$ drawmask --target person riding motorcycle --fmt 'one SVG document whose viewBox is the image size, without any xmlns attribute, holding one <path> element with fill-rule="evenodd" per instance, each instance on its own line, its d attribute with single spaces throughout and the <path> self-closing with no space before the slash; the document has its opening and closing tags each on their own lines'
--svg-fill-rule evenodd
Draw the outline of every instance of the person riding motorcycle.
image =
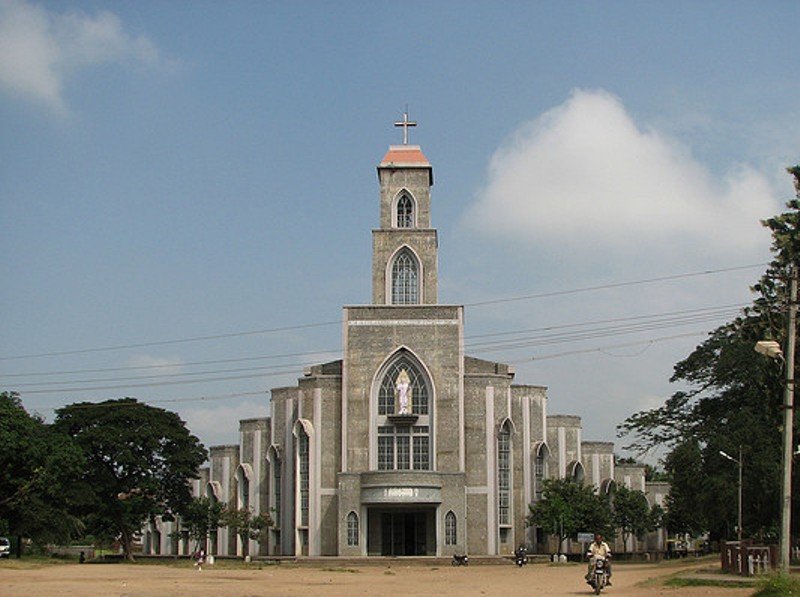
<svg viewBox="0 0 800 597">
<path fill-rule="evenodd" d="M 611 586 L 610 577 L 611 579 L 611 550 L 607 543 L 603 541 L 603 537 L 600 533 L 596 533 L 594 542 L 588 547 L 589 563 L 586 578 L 587 583 L 591 584 L 591 579 L 594 569 L 593 567 L 595 558 L 600 557 L 606 560 L 607 585 Z"/>
</svg>

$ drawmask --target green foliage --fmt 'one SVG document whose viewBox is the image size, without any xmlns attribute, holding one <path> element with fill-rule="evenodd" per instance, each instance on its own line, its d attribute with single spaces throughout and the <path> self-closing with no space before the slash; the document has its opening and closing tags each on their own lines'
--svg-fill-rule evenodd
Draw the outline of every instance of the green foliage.
<svg viewBox="0 0 800 597">
<path fill-rule="evenodd" d="M 40 544 L 48 542 L 66 542 L 81 531 L 81 521 L 71 514 L 72 506 L 82 498 L 74 483 L 84 463 L 82 453 L 70 438 L 25 411 L 17 394 L 3 391 L 0 395 L 0 526 L 7 535 L 27 537 Z"/>
<path fill-rule="evenodd" d="M 245 508 L 239 509 L 232 509 L 228 508 L 222 514 L 220 522 L 222 526 L 226 526 L 230 528 L 232 532 L 238 535 L 242 542 L 243 548 L 243 554 L 247 555 L 249 546 L 248 540 L 260 540 L 267 529 L 272 526 L 273 522 L 269 514 L 267 513 L 256 515 L 249 509 Z"/>
<path fill-rule="evenodd" d="M 527 525 L 541 527 L 546 533 L 559 537 L 559 551 L 564 540 L 569 537 L 573 537 L 580 532 L 600 533 L 607 538 L 612 538 L 615 534 L 609 502 L 604 498 L 595 494 L 592 486 L 585 486 L 570 479 L 550 479 L 545 481 L 541 500 L 530 506 L 530 513 L 526 521 Z"/>
<path fill-rule="evenodd" d="M 132 559 L 131 544 L 135 535 L 147 520 L 183 511 L 191 501 L 191 494 L 187 479 L 197 478 L 198 467 L 206 460 L 206 451 L 195 436 L 191 435 L 180 418 L 174 413 L 126 398 L 99 403 L 76 403 L 58 410 L 54 427 L 73 438 L 83 452 L 86 463 L 81 476 L 81 482 L 88 499 L 81 510 L 90 531 L 99 537 L 120 540 L 127 559 Z"/>
<path fill-rule="evenodd" d="M 612 522 L 622 532 L 623 544 L 627 543 L 628 537 L 632 534 L 638 537 L 656 528 L 654 523 L 659 515 L 658 510 L 654 510 L 652 513 L 646 497 L 643 492 L 620 486 L 613 495 Z"/>
<path fill-rule="evenodd" d="M 182 509 L 180 519 L 182 528 L 188 532 L 189 536 L 194 542 L 197 547 L 204 544 L 210 533 L 221 526 L 225 526 L 222 521 L 227 508 L 224 503 L 203 496 L 194 498 Z"/>
<path fill-rule="evenodd" d="M 786 212 L 762 222 L 771 232 L 774 257 L 765 274 L 752 288 L 757 298 L 737 318 L 711 332 L 706 340 L 675 366 L 671 381 L 681 386 L 661 407 L 634 414 L 618 427 L 619 435 L 633 438 L 628 448 L 642 453 L 657 447 L 669 449 L 664 465 L 671 484 L 671 495 L 668 499 L 666 521 L 670 532 L 711 532 L 713 538 L 733 537 L 737 511 L 738 467 L 718 456 L 721 449 L 733 455 L 743 446 L 743 501 L 745 505 L 744 530 L 746 535 L 767 537 L 777 525 L 780 499 L 782 405 L 785 373 L 780 363 L 756 354 L 753 349 L 757 341 L 771 338 L 785 345 L 785 319 L 789 273 L 800 257 L 800 200 L 788 201 Z M 789 170 L 800 194 L 800 166 Z M 800 488 L 795 475 L 793 494 L 798 497 Z"/>
<path fill-rule="evenodd" d="M 759 582 L 759 588 L 753 595 L 753 597 L 777 597 L 800 596 L 800 579 L 795 576 L 784 574 L 770 574 Z"/>
<path fill-rule="evenodd" d="M 669 532 L 673 534 L 682 534 L 687 533 L 693 536 L 698 536 L 708 528 L 707 522 L 703 508 L 698 507 L 698 488 L 703 487 L 702 466 L 702 456 L 698 442 L 694 440 L 689 440 L 676 446 L 665 459 L 665 466 L 671 482 L 670 491 L 665 500 L 667 512 L 664 518 L 664 523 Z"/>
</svg>

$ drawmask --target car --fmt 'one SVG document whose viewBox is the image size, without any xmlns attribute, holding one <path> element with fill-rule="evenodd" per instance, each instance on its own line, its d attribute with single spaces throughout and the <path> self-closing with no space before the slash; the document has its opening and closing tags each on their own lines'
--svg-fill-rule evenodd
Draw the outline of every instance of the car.
<svg viewBox="0 0 800 597">
<path fill-rule="evenodd" d="M 10 557 L 11 549 L 11 545 L 9 539 L 5 537 L 0 537 L 0 558 L 5 557 Z"/>
</svg>

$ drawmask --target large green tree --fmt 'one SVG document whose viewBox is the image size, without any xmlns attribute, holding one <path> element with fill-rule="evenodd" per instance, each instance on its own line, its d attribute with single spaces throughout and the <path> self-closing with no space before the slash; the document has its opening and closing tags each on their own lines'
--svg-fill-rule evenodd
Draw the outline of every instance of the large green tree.
<svg viewBox="0 0 800 597">
<path fill-rule="evenodd" d="M 272 526 L 273 522 L 268 513 L 254 514 L 252 510 L 245 508 L 238 509 L 228 508 L 222 513 L 221 520 L 221 524 L 228 527 L 232 534 L 237 535 L 242 543 L 243 556 L 249 555 L 249 540 L 258 541 L 262 539 L 267 529 Z"/>
<path fill-rule="evenodd" d="M 205 545 L 208 537 L 220 526 L 224 526 L 223 517 L 228 508 L 224 503 L 202 496 L 193 498 L 181 511 L 180 520 L 182 529 L 188 532 L 189 537 L 194 541 L 195 550 Z"/>
<path fill-rule="evenodd" d="M 612 522 L 620 530 L 623 541 L 623 547 L 626 548 L 628 539 L 631 535 L 641 537 L 644 533 L 654 530 L 660 521 L 660 508 L 655 504 L 651 510 L 644 492 L 621 486 L 613 493 L 612 506 Z"/>
<path fill-rule="evenodd" d="M 667 521 L 671 530 L 693 532 L 709 530 L 715 538 L 734 537 L 738 486 L 736 466 L 719 456 L 719 450 L 735 455 L 741 445 L 745 462 L 743 489 L 746 514 L 743 526 L 746 534 L 769 535 L 777 525 L 780 492 L 782 407 L 785 371 L 779 362 L 757 355 L 753 350 L 757 341 L 773 338 L 785 346 L 788 285 L 792 269 L 797 267 L 800 254 L 800 166 L 789 169 L 794 179 L 799 198 L 787 203 L 787 211 L 762 222 L 772 233 L 773 260 L 760 280 L 753 287 L 756 299 L 736 319 L 718 328 L 686 358 L 675 365 L 672 381 L 682 387 L 660 407 L 634 414 L 619 426 L 620 435 L 633 438 L 629 448 L 641 451 L 667 446 L 666 468 L 670 472 L 673 496 L 668 503 Z"/>
<path fill-rule="evenodd" d="M 18 395 L 12 392 L 1 392 L 0 397 L 0 530 L 13 536 L 28 538 L 38 543 L 67 541 L 81 531 L 81 522 L 72 512 L 73 507 L 83 499 L 76 482 L 84 462 L 81 451 L 68 436 L 56 431 L 39 417 L 29 415 L 23 407 Z"/>
<path fill-rule="evenodd" d="M 192 500 L 188 479 L 197 478 L 198 467 L 206 460 L 206 450 L 175 413 L 141 403 L 134 399 L 126 398 L 98 403 L 77 403 L 58 409 L 54 427 L 74 439 L 83 452 L 86 461 L 81 480 L 91 499 L 82 510 L 89 532 L 98 537 L 120 541 L 126 558 L 133 559 L 131 548 L 133 539 L 145 522 L 159 516 L 180 514 Z"/>
<path fill-rule="evenodd" d="M 564 540 L 570 537 L 574 537 L 580 532 L 600 533 L 609 538 L 615 534 L 609 501 L 605 498 L 596 494 L 591 486 L 582 484 L 570 479 L 545 479 L 541 500 L 530 507 L 530 512 L 526 522 L 528 526 L 540 527 L 548 534 L 559 538 L 559 550 L 561 552 Z"/>
</svg>

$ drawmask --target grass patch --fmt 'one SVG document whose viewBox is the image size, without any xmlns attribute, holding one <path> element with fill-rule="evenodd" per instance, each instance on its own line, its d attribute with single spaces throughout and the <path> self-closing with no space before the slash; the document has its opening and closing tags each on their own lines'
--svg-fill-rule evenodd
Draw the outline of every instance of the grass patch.
<svg viewBox="0 0 800 597">
<path fill-rule="evenodd" d="M 39 555 L 25 555 L 18 560 L 16 557 L 0 559 L 0 569 L 21 570 L 39 569 L 45 567 L 66 565 L 74 563 L 77 563 L 77 559 L 53 558 L 49 556 Z"/>
<path fill-rule="evenodd" d="M 351 568 L 337 567 L 326 567 L 321 569 L 324 571 L 329 572 L 352 573 L 359 573 L 360 571 L 356 569 Z"/>
<path fill-rule="evenodd" d="M 740 588 L 752 588 L 754 584 L 750 581 L 738 580 L 722 580 L 680 577 L 674 577 L 663 582 L 664 586 L 673 587 L 717 587 Z"/>
<path fill-rule="evenodd" d="M 776 573 L 778 574 L 771 574 L 760 581 L 758 590 L 754 593 L 754 597 L 772 597 L 795 596 L 800 596 L 800 578 L 785 574 Z"/>
</svg>

